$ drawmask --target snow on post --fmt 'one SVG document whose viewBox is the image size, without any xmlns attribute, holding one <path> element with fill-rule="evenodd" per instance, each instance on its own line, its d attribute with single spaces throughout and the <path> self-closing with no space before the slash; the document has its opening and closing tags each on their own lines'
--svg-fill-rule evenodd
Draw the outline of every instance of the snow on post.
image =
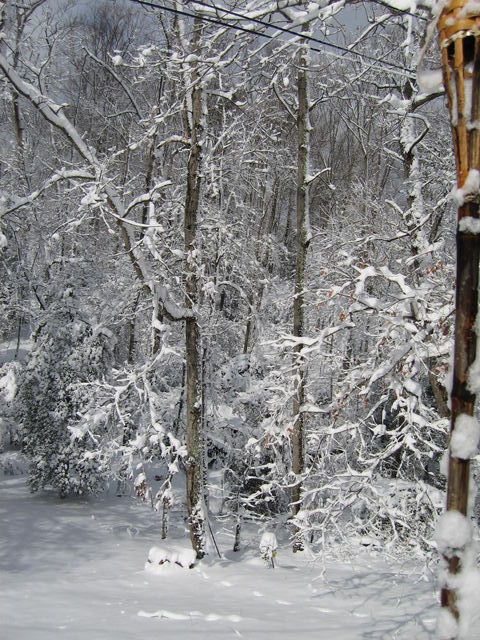
<svg viewBox="0 0 480 640">
<path fill-rule="evenodd" d="M 477 337 L 474 332 L 477 324 L 480 247 L 480 217 L 479 212 L 480 172 L 480 3 L 469 0 L 446 0 L 438 20 L 439 41 L 442 63 L 443 82 L 448 99 L 456 164 L 457 184 L 453 194 L 458 207 L 456 244 L 457 248 L 455 315 L 455 333 L 451 403 L 451 434 L 448 470 L 447 511 L 440 519 L 437 528 L 437 545 L 447 569 L 442 581 L 441 601 L 442 609 L 438 622 L 438 636 L 445 640 L 455 640 L 464 636 L 470 617 L 466 594 L 471 575 L 479 576 L 472 560 L 471 526 L 469 516 L 470 458 L 476 453 L 479 437 L 479 428 L 473 417 L 477 386 L 471 382 L 477 354 Z"/>
<path fill-rule="evenodd" d="M 477 420 L 473 417 L 466 414 L 461 414 L 457 416 L 454 429 L 451 436 L 450 447 L 452 457 L 468 460 L 475 456 L 477 452 L 480 435 L 480 426 Z"/>
</svg>

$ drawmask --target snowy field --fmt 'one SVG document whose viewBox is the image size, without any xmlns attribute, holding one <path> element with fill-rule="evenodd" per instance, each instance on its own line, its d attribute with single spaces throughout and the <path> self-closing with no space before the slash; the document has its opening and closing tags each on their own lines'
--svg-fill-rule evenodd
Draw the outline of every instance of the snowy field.
<svg viewBox="0 0 480 640">
<path fill-rule="evenodd" d="M 434 639 L 437 596 L 433 578 L 423 567 L 386 562 L 377 554 L 362 549 L 354 560 L 326 562 L 325 571 L 302 554 L 292 554 L 288 548 L 279 548 L 274 570 L 258 557 L 258 550 L 253 547 L 236 554 L 231 553 L 231 540 L 226 533 L 218 532 L 218 543 L 224 554 L 222 560 L 212 553 L 193 570 L 173 566 L 157 568 L 157 575 L 145 570 L 145 561 L 151 546 L 160 544 L 158 515 L 146 505 L 126 497 L 107 496 L 87 499 L 59 500 L 54 493 L 29 494 L 22 477 L 0 479 L 0 519 L 2 526 L 0 545 L 1 640 L 54 640 L 58 638 L 100 640 L 193 640 L 215 638 L 333 640 Z M 179 521 L 172 528 L 175 543 L 189 547 Z M 472 639 L 480 636 L 478 629 L 472 631 Z"/>
</svg>

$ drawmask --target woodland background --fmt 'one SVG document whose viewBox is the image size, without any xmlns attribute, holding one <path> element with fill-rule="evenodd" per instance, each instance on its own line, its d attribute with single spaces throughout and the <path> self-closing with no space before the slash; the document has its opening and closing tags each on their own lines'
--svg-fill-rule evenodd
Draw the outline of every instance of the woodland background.
<svg viewBox="0 0 480 640">
<path fill-rule="evenodd" d="M 172 484 L 186 482 L 187 508 L 194 548 L 202 556 L 208 513 L 232 529 L 238 549 L 245 520 L 288 529 L 297 547 L 307 544 L 316 552 L 357 539 L 398 552 L 430 554 L 435 517 L 444 505 L 441 459 L 447 443 L 449 354 L 452 350 L 455 206 L 451 193 L 455 179 L 448 116 L 435 74 L 424 72 L 420 89 L 415 72 L 431 8 L 421 6 L 415 16 L 379 3 L 226 2 L 223 12 L 201 3 L 165 2 L 171 12 L 133 1 L 77 2 L 41 0 L 1 1 L 0 80 L 0 210 L 2 349 L 0 463 L 6 472 L 17 473 L 28 463 L 30 489 L 54 488 L 61 494 L 96 492 L 115 482 L 119 493 L 135 491 L 158 509 L 164 537 L 173 500 Z M 435 43 L 427 44 L 423 65 L 439 66 Z M 220 498 L 208 510 L 211 492 Z"/>
</svg>

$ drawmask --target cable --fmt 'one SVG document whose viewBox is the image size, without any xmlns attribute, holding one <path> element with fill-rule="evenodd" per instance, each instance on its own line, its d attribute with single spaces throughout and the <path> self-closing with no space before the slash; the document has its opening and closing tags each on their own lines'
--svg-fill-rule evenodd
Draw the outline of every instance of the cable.
<svg viewBox="0 0 480 640">
<path fill-rule="evenodd" d="M 128 0 L 131 2 L 153 8 L 164 10 L 168 12 L 187 17 L 196 18 L 200 19 L 202 21 L 211 23 L 249 33 L 251 33 L 268 38 L 272 38 L 274 36 L 258 33 L 249 29 L 235 25 L 230 25 L 214 18 L 210 18 L 205 16 L 199 16 L 195 14 L 163 5 L 156 4 L 147 0 Z"/>
<path fill-rule="evenodd" d="M 317 42 L 325 46 L 333 48 L 344 52 L 342 56 L 337 56 L 341 59 L 349 60 L 353 63 L 353 60 L 345 57 L 346 54 L 354 55 L 372 62 L 379 63 L 384 66 L 384 70 L 392 72 L 392 68 L 396 70 L 395 72 L 408 77 L 415 76 L 415 71 L 406 67 L 346 48 L 336 44 L 325 41 L 293 31 L 255 19 L 251 19 L 241 16 L 242 19 L 247 19 L 251 22 L 256 22 L 266 27 L 291 34 L 304 39 L 304 40 Z M 139 5 L 162 10 L 175 14 L 219 25 L 227 28 L 255 35 L 267 39 L 275 39 L 273 35 L 242 27 L 238 25 L 226 23 L 219 19 L 209 17 L 162 5 L 146 0 L 130 0 L 128 1 Z M 310 47 L 311 51 L 331 55 L 335 54 L 314 47 Z M 197 2 L 197 4 L 203 4 L 217 10 L 227 11 L 202 2 Z M 390 69 L 385 69 L 385 67 L 390 67 Z"/>
<path fill-rule="evenodd" d="M 382 61 L 372 56 L 360 53 L 337 44 L 322 40 L 313 36 L 308 36 L 305 34 L 283 27 L 268 23 L 259 19 L 251 18 L 234 11 L 222 7 L 218 7 L 200 0 L 186 0 L 188 4 L 192 2 L 195 4 L 223 12 L 238 18 L 247 20 L 269 28 L 272 28 L 282 32 L 300 37 L 305 40 L 317 43 L 324 46 L 328 46 L 341 51 L 359 56 L 370 61 L 377 62 L 382 62 L 382 64 L 405 71 L 413 72 L 412 71 L 404 67 L 388 61 Z"/>
</svg>

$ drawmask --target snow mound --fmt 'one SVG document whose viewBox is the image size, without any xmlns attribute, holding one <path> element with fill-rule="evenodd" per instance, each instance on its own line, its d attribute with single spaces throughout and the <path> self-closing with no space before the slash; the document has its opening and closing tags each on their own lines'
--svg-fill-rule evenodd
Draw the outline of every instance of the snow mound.
<svg viewBox="0 0 480 640">
<path fill-rule="evenodd" d="M 153 546 L 149 551 L 147 562 L 145 568 L 150 571 L 154 568 L 164 565 L 176 565 L 185 568 L 193 568 L 196 561 L 196 552 L 192 549 L 187 549 L 179 547 L 168 548 L 164 547 Z"/>
</svg>

